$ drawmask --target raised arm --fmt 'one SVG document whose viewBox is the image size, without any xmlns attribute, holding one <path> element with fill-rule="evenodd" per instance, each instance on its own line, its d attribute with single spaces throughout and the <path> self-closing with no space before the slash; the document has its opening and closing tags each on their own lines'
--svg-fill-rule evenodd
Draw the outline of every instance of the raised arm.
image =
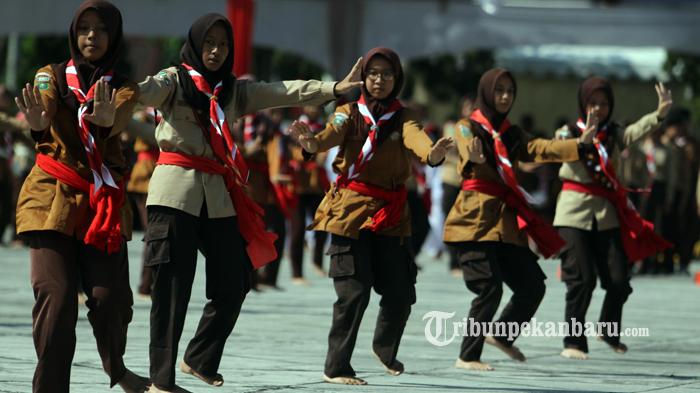
<svg viewBox="0 0 700 393">
<path fill-rule="evenodd" d="M 623 135 L 623 145 L 628 146 L 637 140 L 643 137 L 655 128 L 659 123 L 668 113 L 672 105 L 672 97 L 671 90 L 667 89 L 661 82 L 655 85 L 658 98 L 658 106 L 656 110 L 644 116 L 637 121 L 626 128 Z"/>
</svg>

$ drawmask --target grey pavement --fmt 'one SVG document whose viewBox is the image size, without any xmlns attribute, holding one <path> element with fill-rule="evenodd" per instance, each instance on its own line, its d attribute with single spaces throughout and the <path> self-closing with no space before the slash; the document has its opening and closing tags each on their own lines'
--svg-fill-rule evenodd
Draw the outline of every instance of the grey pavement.
<svg viewBox="0 0 700 393">
<path fill-rule="evenodd" d="M 528 358 L 526 363 L 515 363 L 491 346 L 484 349 L 483 360 L 492 364 L 497 370 L 485 373 L 469 372 L 453 368 L 459 349 L 459 339 L 444 347 L 433 346 L 425 339 L 423 315 L 430 311 L 457 312 L 454 322 L 465 315 L 473 297 L 461 280 L 447 274 L 447 261 L 421 257 L 417 288 L 418 299 L 407 326 L 399 354 L 406 367 L 406 373 L 398 378 L 386 375 L 371 354 L 371 342 L 379 298 L 374 294 L 364 318 L 353 359 L 353 367 L 370 384 L 361 388 L 326 384 L 321 381 L 328 332 L 335 295 L 330 278 L 317 277 L 305 264 L 310 286 L 296 286 L 291 283 L 288 261 L 283 261 L 280 283 L 284 290 L 249 294 L 235 330 L 228 341 L 220 370 L 226 381 L 223 387 L 210 387 L 192 377 L 178 373 L 178 384 L 194 392 L 283 392 L 295 390 L 310 392 L 521 392 L 700 392 L 700 288 L 688 277 L 675 276 L 635 278 L 632 283 L 634 290 L 625 308 L 624 327 L 649 329 L 649 337 L 628 337 L 623 340 L 631 348 L 626 355 L 616 354 L 596 339 L 590 341 L 590 359 L 584 362 L 560 358 L 561 337 L 522 337 L 516 342 Z M 35 359 L 31 333 L 33 297 L 29 282 L 28 252 L 24 249 L 0 248 L 0 392 L 30 392 Z M 107 377 L 102 370 L 84 305 L 80 310 L 77 328 L 77 347 L 72 370 L 72 392 L 109 392 Z M 135 297 L 133 322 L 129 326 L 126 366 L 145 376 L 148 370 L 149 302 Z M 563 317 L 565 287 L 556 277 L 556 261 L 540 261 L 547 275 L 547 294 L 535 317 L 540 322 L 559 322 Z M 201 255 L 180 351 L 180 356 L 194 332 L 205 300 L 203 259 Z M 129 245 L 132 289 L 136 287 L 140 268 L 141 241 L 131 241 Z M 597 288 L 587 318 L 594 322 L 601 306 L 603 292 Z M 506 290 L 502 307 L 511 292 Z"/>
</svg>

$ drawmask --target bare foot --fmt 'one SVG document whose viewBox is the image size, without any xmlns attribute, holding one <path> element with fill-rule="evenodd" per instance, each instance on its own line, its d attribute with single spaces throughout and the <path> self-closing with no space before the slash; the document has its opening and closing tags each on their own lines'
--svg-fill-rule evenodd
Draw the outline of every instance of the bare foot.
<svg viewBox="0 0 700 393">
<path fill-rule="evenodd" d="M 456 268 L 450 270 L 450 275 L 453 277 L 458 278 L 462 278 L 463 276 L 462 270 L 460 269 Z"/>
<path fill-rule="evenodd" d="M 578 349 L 574 348 L 564 348 L 560 354 L 560 355 L 565 358 L 579 360 L 586 360 L 590 357 L 584 352 Z"/>
<path fill-rule="evenodd" d="M 151 294 L 141 293 L 143 292 L 139 292 L 138 291 L 137 296 L 139 299 L 147 301 L 151 301 Z"/>
<path fill-rule="evenodd" d="M 292 278 L 292 284 L 300 286 L 309 286 L 312 284 L 308 280 L 302 277 L 296 277 Z"/>
<path fill-rule="evenodd" d="M 395 359 L 391 365 L 385 364 L 377 354 L 374 350 L 372 352 L 374 356 L 382 365 L 385 369 L 388 374 L 393 376 L 397 376 L 401 375 L 404 371 L 404 367 L 403 363 Z"/>
<path fill-rule="evenodd" d="M 186 363 L 183 360 L 180 364 L 180 370 L 184 373 L 194 376 L 201 380 L 210 385 L 217 386 L 221 386 L 225 383 L 221 374 L 217 374 L 212 377 L 205 376 L 199 373 L 193 369 Z"/>
<path fill-rule="evenodd" d="M 477 361 L 464 361 L 458 358 L 455 364 L 455 367 L 467 370 L 474 371 L 492 371 L 495 369 L 491 365 Z"/>
<path fill-rule="evenodd" d="M 346 376 L 332 377 L 334 378 L 329 377 L 324 374 L 323 378 L 325 382 L 334 384 L 353 385 L 367 385 L 367 382 L 357 377 L 353 376 Z"/>
<path fill-rule="evenodd" d="M 505 345 L 491 336 L 487 336 L 485 339 L 485 343 L 494 346 L 502 351 L 508 355 L 512 359 L 521 362 L 525 362 L 526 360 L 524 354 L 520 351 L 518 347 L 514 346 L 514 345 L 509 347 Z"/>
<path fill-rule="evenodd" d="M 320 267 L 314 264 L 312 266 L 315 273 L 320 277 L 328 277 L 327 272 Z"/>
<path fill-rule="evenodd" d="M 613 344 L 612 344 L 607 341 L 601 336 L 599 336 L 597 340 L 605 342 L 609 347 L 613 349 L 614 352 L 620 354 L 624 354 L 628 351 L 628 347 L 623 343 L 619 342 L 617 345 Z"/>
<path fill-rule="evenodd" d="M 131 371 L 127 369 L 124 375 L 117 384 L 127 393 L 144 393 L 149 386 L 150 382 L 148 378 L 141 377 Z"/>
<path fill-rule="evenodd" d="M 176 385 L 175 386 L 172 390 L 168 390 L 162 389 L 159 388 L 154 385 L 150 385 L 152 386 L 145 392 L 148 393 L 193 393 L 189 391 Z"/>
</svg>

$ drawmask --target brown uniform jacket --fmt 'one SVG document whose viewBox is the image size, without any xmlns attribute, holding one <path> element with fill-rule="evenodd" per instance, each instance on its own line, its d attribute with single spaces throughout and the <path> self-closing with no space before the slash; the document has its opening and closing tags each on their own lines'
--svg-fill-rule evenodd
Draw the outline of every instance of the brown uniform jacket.
<svg viewBox="0 0 700 393">
<path fill-rule="evenodd" d="M 276 135 L 267 142 L 260 143 L 256 142 L 252 142 L 245 150 L 244 156 L 249 165 L 253 166 L 257 164 L 267 166 L 267 172 L 263 173 L 256 170 L 250 170 L 248 184 L 246 188 L 247 192 L 255 202 L 262 206 L 267 205 L 273 205 L 277 203 L 275 192 L 272 187 L 272 183 L 277 181 L 277 177 L 280 172 L 281 165 L 279 147 L 280 135 Z"/>
<path fill-rule="evenodd" d="M 132 193 L 147 194 L 148 192 L 149 182 L 156 166 L 156 161 L 149 159 L 138 160 L 134 163 L 128 183 L 127 191 Z M 134 144 L 134 150 L 137 154 L 143 152 L 155 149 L 155 151 L 158 151 L 158 147 L 147 143 L 144 139 L 137 137 Z"/>
<path fill-rule="evenodd" d="M 461 191 L 456 200 L 445 221 L 444 242 L 487 241 L 503 242 L 527 247 L 527 237 L 518 228 L 516 214 L 499 199 L 493 196 L 473 191 Z M 479 179 L 504 184 L 495 166 L 495 158 L 492 158 L 493 150 L 488 148 L 490 136 L 476 124 L 464 119 L 458 123 L 455 138 L 458 147 L 460 158 L 458 169 L 464 179 Z M 578 146 L 575 140 L 562 141 L 533 138 L 518 127 L 512 127 L 503 136 L 509 151 L 509 159 L 517 172 L 518 162 L 560 162 L 577 160 L 579 156 Z M 472 140 L 476 134 L 481 138 L 483 148 L 487 161 L 481 164 L 476 164 L 468 160 Z"/>
<path fill-rule="evenodd" d="M 19 195 L 17 209 L 17 233 L 41 230 L 52 230 L 82 239 L 88 228 L 93 215 L 89 208 L 89 196 L 58 181 L 35 165 L 25 181 Z M 50 128 L 40 131 L 32 131 L 32 135 L 36 142 L 35 150 L 73 168 L 84 178 L 93 181 L 83 145 L 78 134 L 77 115 L 62 100 L 56 84 L 56 77 L 51 66 L 46 66 L 38 70 L 34 85 L 39 86 L 43 102 L 51 119 Z M 111 172 L 116 182 L 122 180 L 126 169 L 125 159 L 121 151 L 120 134 L 130 119 L 136 101 L 137 91 L 135 83 L 127 82 L 117 90 L 117 108 L 114 125 L 110 130 L 101 129 L 93 135 L 104 162 Z M 131 210 L 127 202 L 122 209 L 122 232 L 128 239 L 131 235 Z"/>
<path fill-rule="evenodd" d="M 327 152 L 316 154 L 313 160 L 317 166 L 315 169 L 310 170 L 306 170 L 303 166 L 305 162 L 302 152 L 303 150 L 300 146 L 294 145 L 291 149 L 292 157 L 296 162 L 299 168 L 295 173 L 295 180 L 294 189 L 296 194 L 303 195 L 307 194 L 316 195 L 322 195 L 328 190 L 325 190 L 321 181 L 321 173 L 326 171 L 325 164 L 328 156 Z"/>
<path fill-rule="evenodd" d="M 405 107 L 397 116 L 401 116 L 395 129 L 382 131 L 391 133 L 377 148 L 372 158 L 367 164 L 356 180 L 388 190 L 394 190 L 403 185 L 411 174 L 411 157 L 415 156 L 423 163 L 427 163 L 432 144 L 430 139 L 424 132 L 417 113 Z M 361 228 L 371 223 L 371 219 L 375 212 L 385 205 L 384 201 L 365 196 L 348 189 L 338 189 L 334 183 L 326 194 L 317 211 L 313 223 L 308 228 L 357 239 Z M 318 153 L 325 152 L 335 146 L 341 147 L 333 163 L 333 171 L 338 174 L 346 174 L 350 166 L 354 164 L 365 141 L 366 135 L 356 133 L 354 119 L 348 117 L 354 103 L 338 107 L 324 130 L 315 135 L 319 145 Z M 410 236 L 410 212 L 406 204 L 400 224 L 395 227 L 387 229 L 380 234 L 394 236 Z"/>
</svg>

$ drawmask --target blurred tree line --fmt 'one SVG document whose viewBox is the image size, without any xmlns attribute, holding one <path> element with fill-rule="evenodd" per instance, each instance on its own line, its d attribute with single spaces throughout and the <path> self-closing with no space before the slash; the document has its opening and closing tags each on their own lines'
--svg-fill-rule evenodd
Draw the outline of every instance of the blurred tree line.
<svg viewBox="0 0 700 393">
<path fill-rule="evenodd" d="M 665 71 L 669 74 L 673 82 L 676 82 L 684 87 L 684 91 L 673 92 L 674 96 L 674 103 L 687 106 L 692 114 L 692 121 L 695 129 L 700 128 L 700 55 L 677 52 L 669 52 L 667 60 L 664 66 Z"/>
</svg>

